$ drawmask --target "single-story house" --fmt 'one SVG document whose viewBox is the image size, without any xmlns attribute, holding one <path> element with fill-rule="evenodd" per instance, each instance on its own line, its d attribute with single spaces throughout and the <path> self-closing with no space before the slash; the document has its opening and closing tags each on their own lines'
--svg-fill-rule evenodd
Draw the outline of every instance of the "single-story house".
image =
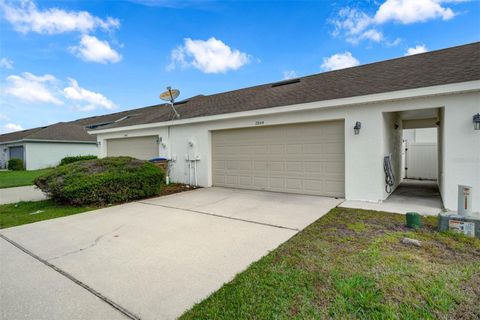
<svg viewBox="0 0 480 320">
<path fill-rule="evenodd" d="M 26 170 L 35 170 L 54 166 L 58 165 L 61 159 L 68 156 L 91 155 L 98 155 L 97 141 L 96 137 L 89 134 L 88 130 L 110 124 L 120 122 L 129 117 L 129 114 L 149 108 L 143 108 L 141 109 L 124 111 L 106 115 L 90 117 L 68 122 L 61 122 L 46 126 L 9 133 L 0 135 L 0 168 L 6 168 L 9 159 L 16 158 L 24 160 Z"/>
<path fill-rule="evenodd" d="M 170 160 L 169 176 L 172 181 L 194 183 L 203 186 L 216 186 L 340 197 L 353 200 L 379 202 L 385 200 L 402 180 L 402 129 L 436 128 L 438 140 L 438 183 L 444 205 L 447 209 L 457 209 L 457 185 L 467 185 L 473 188 L 473 210 L 480 213 L 480 130 L 474 130 L 473 117 L 480 112 L 480 42 L 470 44 L 273 83 L 216 94 L 194 97 L 174 104 L 181 117 L 176 118 L 170 105 L 166 104 L 134 110 L 122 121 L 108 124 L 89 131 L 97 137 L 100 157 L 122 155 L 128 155 L 145 159 L 163 157 Z M 384 162 L 389 155 L 394 179 L 387 179 Z M 387 187 L 386 179 L 393 185 Z"/>
<path fill-rule="evenodd" d="M 81 155 L 97 155 L 97 146 L 95 138 L 88 134 L 84 127 L 73 123 L 59 123 L 48 126 L 36 128 L 0 135 L 0 166 L 5 168 L 9 159 L 17 158 L 23 160 L 27 170 L 34 170 L 53 166 L 57 165 L 63 157 Z"/>
</svg>

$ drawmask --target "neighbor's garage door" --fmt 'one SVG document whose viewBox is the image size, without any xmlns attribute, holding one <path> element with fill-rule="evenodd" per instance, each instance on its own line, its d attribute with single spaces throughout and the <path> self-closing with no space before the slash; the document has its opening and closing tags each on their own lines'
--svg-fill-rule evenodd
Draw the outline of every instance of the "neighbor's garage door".
<svg viewBox="0 0 480 320">
<path fill-rule="evenodd" d="M 333 121 L 331 122 L 311 123 L 226 130 L 212 132 L 212 145 L 213 185 L 217 186 L 307 194 L 340 197 L 344 197 L 344 121 Z"/>
<path fill-rule="evenodd" d="M 155 158 L 159 156 L 158 137 L 156 136 L 145 136 L 141 137 L 124 138 L 116 139 L 107 139 L 107 156 L 130 156 L 139 159 L 145 160 L 149 160 Z"/>
</svg>

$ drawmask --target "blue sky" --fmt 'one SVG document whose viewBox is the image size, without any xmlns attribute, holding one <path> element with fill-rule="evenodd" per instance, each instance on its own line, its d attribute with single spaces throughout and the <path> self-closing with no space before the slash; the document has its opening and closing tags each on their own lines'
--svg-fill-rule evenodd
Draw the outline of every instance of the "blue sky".
<svg viewBox="0 0 480 320">
<path fill-rule="evenodd" d="M 478 41 L 480 37 L 480 1 L 436 0 L 318 1 L 180 1 L 158 0 L 105 1 L 14 1 L 0 0 L 0 133 L 160 103 L 158 96 L 168 85 L 181 90 L 181 98 L 202 94 L 209 94 L 300 76 L 403 56 Z"/>
</svg>

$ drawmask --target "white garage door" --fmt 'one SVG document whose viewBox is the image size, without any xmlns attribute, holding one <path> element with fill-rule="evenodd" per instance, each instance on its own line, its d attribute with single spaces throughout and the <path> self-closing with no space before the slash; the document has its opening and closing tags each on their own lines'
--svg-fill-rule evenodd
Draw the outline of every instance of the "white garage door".
<svg viewBox="0 0 480 320">
<path fill-rule="evenodd" d="M 145 136 L 141 137 L 124 138 L 116 139 L 107 139 L 107 156 L 111 157 L 114 156 L 130 156 L 139 159 L 145 160 L 149 160 L 155 158 L 159 156 L 158 136 Z"/>
<path fill-rule="evenodd" d="M 337 197 L 344 197 L 344 121 L 325 122 L 226 130 L 212 132 L 212 155 L 213 185 L 217 186 L 318 195 Z"/>
</svg>

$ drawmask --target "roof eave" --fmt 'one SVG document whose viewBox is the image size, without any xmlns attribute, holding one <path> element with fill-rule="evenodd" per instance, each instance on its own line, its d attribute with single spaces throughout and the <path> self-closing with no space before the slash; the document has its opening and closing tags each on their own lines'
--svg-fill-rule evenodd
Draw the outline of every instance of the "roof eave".
<svg viewBox="0 0 480 320">
<path fill-rule="evenodd" d="M 92 135 L 153 128 L 156 127 L 163 127 L 222 120 L 260 115 L 268 115 L 268 114 L 310 110 L 315 109 L 373 103 L 421 97 L 439 95 L 456 94 L 460 93 L 480 90 L 480 80 L 417 88 L 387 92 L 344 98 L 311 102 L 292 105 L 281 106 L 245 111 L 234 112 L 214 115 L 167 121 L 133 125 L 120 127 L 96 130 L 87 132 Z"/>
<path fill-rule="evenodd" d="M 93 140 L 92 141 L 80 140 L 61 140 L 41 139 L 19 139 L 21 140 L 2 141 L 0 144 L 4 144 L 21 143 L 28 142 L 49 143 L 66 143 L 85 144 L 96 144 L 97 142 Z"/>
</svg>

